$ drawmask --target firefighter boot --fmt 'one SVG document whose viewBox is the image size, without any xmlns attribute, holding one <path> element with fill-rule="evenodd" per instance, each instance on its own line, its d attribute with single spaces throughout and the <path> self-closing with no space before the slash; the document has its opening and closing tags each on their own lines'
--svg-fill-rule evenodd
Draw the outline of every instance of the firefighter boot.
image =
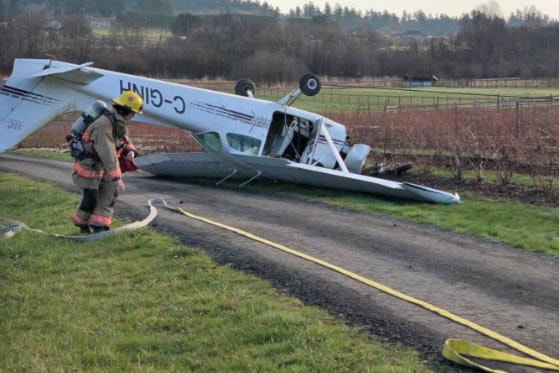
<svg viewBox="0 0 559 373">
<path fill-rule="evenodd" d="M 94 235 L 96 233 L 98 233 L 108 231 L 110 230 L 110 227 L 106 225 L 91 225 L 91 227 L 93 230 Z"/>
<path fill-rule="evenodd" d="M 79 224 L 75 223 L 76 226 L 80 229 L 80 233 L 85 234 L 90 234 L 91 232 L 91 230 L 89 224 L 85 223 L 83 224 Z"/>
</svg>

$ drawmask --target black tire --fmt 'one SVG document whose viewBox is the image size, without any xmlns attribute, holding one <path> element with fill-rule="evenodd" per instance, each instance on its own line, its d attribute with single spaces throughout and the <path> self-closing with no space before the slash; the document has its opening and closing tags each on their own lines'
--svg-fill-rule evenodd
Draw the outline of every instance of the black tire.
<svg viewBox="0 0 559 373">
<path fill-rule="evenodd" d="M 235 94 L 242 96 L 249 97 L 249 91 L 252 92 L 253 97 L 255 94 L 255 83 L 249 79 L 241 79 L 236 83 L 235 88 Z"/>
<path fill-rule="evenodd" d="M 299 83 L 299 87 L 302 92 L 307 96 L 313 96 L 319 93 L 321 87 L 321 83 L 319 78 L 316 74 L 312 73 L 307 73 L 301 77 Z"/>
</svg>

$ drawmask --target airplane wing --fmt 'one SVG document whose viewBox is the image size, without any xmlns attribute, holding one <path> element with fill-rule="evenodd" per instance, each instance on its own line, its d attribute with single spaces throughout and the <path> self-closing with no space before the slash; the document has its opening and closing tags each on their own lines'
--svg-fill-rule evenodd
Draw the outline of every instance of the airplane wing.
<svg viewBox="0 0 559 373">
<path fill-rule="evenodd" d="M 416 184 L 398 182 L 352 173 L 292 162 L 286 159 L 266 157 L 254 157 L 243 155 L 233 155 L 227 160 L 215 157 L 207 153 L 176 153 L 172 154 L 154 154 L 137 158 L 136 162 L 138 167 L 155 175 L 166 176 L 178 176 L 240 179 L 246 182 L 258 177 L 263 177 L 268 179 L 320 187 L 361 192 L 406 199 L 443 204 L 452 204 L 460 202 L 458 195 Z"/>
<path fill-rule="evenodd" d="M 235 169 L 228 166 L 218 159 L 205 152 L 193 152 L 191 153 L 157 153 L 139 157 L 135 159 L 136 165 L 143 170 L 158 176 L 196 177 L 213 178 L 223 178 Z"/>
</svg>

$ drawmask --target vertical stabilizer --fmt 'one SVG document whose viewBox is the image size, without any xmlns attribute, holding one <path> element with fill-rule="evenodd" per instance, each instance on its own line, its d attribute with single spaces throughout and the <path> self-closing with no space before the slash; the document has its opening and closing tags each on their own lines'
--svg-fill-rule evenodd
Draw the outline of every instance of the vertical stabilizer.
<svg viewBox="0 0 559 373">
<path fill-rule="evenodd" d="M 4 83 L 0 90 L 0 153 L 14 147 L 21 141 L 59 115 L 73 109 L 76 93 L 55 77 L 63 72 L 67 74 L 67 71 L 81 66 L 70 64 L 60 64 L 55 61 L 31 59 L 15 59 L 12 75 Z"/>
</svg>

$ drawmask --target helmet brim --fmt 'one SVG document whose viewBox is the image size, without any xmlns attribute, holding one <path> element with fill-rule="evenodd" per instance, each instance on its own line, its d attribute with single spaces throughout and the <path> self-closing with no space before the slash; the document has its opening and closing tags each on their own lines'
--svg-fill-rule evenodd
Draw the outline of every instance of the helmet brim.
<svg viewBox="0 0 559 373">
<path fill-rule="evenodd" d="M 136 110 L 127 105 L 123 105 L 118 99 L 112 99 L 113 103 L 129 110 L 137 114 L 143 114 L 143 110 L 142 109 L 138 110 Z"/>
</svg>

